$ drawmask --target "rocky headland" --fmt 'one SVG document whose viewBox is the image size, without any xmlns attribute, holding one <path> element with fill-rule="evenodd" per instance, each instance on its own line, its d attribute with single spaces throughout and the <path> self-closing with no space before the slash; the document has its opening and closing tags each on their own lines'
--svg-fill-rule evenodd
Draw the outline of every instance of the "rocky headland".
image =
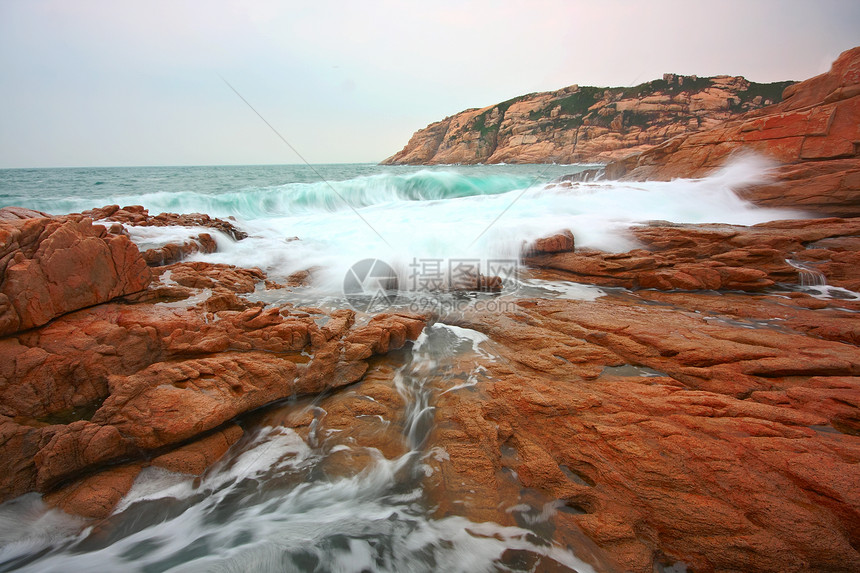
<svg viewBox="0 0 860 573">
<path fill-rule="evenodd" d="M 564 163 L 600 163 L 649 149 L 674 137 L 711 128 L 737 116 L 781 101 L 783 91 L 792 81 L 763 84 L 751 82 L 742 77 L 720 76 L 703 78 L 666 73 L 663 78 L 631 87 L 608 88 L 573 85 L 556 91 L 530 94 L 479 109 L 466 110 L 417 131 L 401 151 L 384 160 L 382 164 Z"/>
<path fill-rule="evenodd" d="M 604 295 L 588 301 L 499 293 L 511 306 L 500 312 L 472 309 L 440 316 L 391 312 L 375 314 L 261 302 L 258 293 L 286 288 L 259 270 L 183 260 L 188 255 L 217 248 L 207 233 L 141 253 L 125 232 L 133 225 L 177 225 L 216 229 L 239 242 L 245 236 L 229 222 L 200 215 L 151 215 L 140 207 L 109 207 L 58 217 L 12 207 L 0 213 L 0 501 L 36 491 L 50 504 L 97 522 L 109 516 L 145 466 L 200 476 L 241 439 L 250 419 L 290 427 L 305 438 L 324 434 L 351 446 L 327 461 L 328 476 L 353 475 L 373 461 L 353 446 L 373 447 L 390 459 L 407 452 L 405 403 L 394 372 L 404 348 L 435 320 L 486 334 L 487 354 L 467 355 L 449 366 L 448 379 L 477 374 L 469 387 L 445 391 L 440 373 L 428 372 L 434 423 L 423 447 L 445 452 L 429 458 L 425 486 L 437 516 L 462 515 L 474 520 L 516 525 L 511 507 L 529 496 L 552 504 L 551 537 L 602 571 L 654 572 L 681 563 L 693 571 L 857 571 L 860 567 L 860 302 L 860 186 L 857 175 L 860 112 L 860 48 L 841 55 L 829 73 L 788 87 L 782 96 L 741 97 L 733 104 L 682 122 L 674 138 L 640 143 L 649 149 L 607 164 L 603 176 L 662 178 L 704 175 L 738 151 L 752 150 L 781 162 L 774 182 L 740 191 L 759 204 L 801 207 L 814 217 L 743 226 L 647 222 L 630 230 L 639 247 L 620 254 L 577 248 L 575 235 L 564 231 L 523 247 L 527 277 L 602 286 Z M 524 101 L 471 113 L 497 125 L 494 137 L 514 137 L 506 124 Z M 586 91 L 534 96 L 529 110 L 568 111 L 555 100 Z M 739 78 L 709 78 L 700 92 L 705 101 L 728 84 L 753 90 Z M 522 569 L 560 571 L 551 559 L 521 555 Z M 602 92 L 589 105 L 596 114 L 626 99 Z M 835 289 L 825 297 L 801 286 L 824 283 Z M 313 396 L 324 416 L 301 406 L 301 398 Z M 607 154 L 573 159 L 572 153 L 559 161 L 606 160 Z M 575 131 L 610 128 L 585 124 L 589 111 Z M 487 158 L 514 146 L 493 146 Z M 615 105 L 612 117 L 632 117 Z M 558 186 L 583 185 L 570 178 Z"/>
<path fill-rule="evenodd" d="M 758 153 L 777 162 L 770 182 L 741 190 L 742 196 L 762 206 L 784 206 L 797 207 L 832 216 L 860 217 L 860 72 L 860 47 L 840 54 L 829 72 L 786 88 L 779 104 L 748 112 L 711 129 L 680 135 L 653 148 L 608 163 L 603 170 L 607 179 L 666 180 L 678 177 L 701 177 L 726 163 L 730 157 L 740 152 Z"/>
</svg>

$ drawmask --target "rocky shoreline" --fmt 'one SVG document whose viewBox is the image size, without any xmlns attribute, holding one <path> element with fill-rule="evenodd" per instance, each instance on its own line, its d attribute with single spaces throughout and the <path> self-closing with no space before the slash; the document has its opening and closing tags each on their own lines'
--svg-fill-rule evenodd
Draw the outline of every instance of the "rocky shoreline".
<svg viewBox="0 0 860 573">
<path fill-rule="evenodd" d="M 388 314 L 358 316 L 355 312 L 264 305 L 245 298 L 257 288 L 282 288 L 258 270 L 186 261 L 148 268 L 124 234 L 113 234 L 83 215 L 47 217 L 18 210 L 0 223 L 6 236 L 23 237 L 4 253 L 6 279 L 0 289 L 11 300 L 34 300 L 15 290 L 18 267 L 39 267 L 52 285 L 74 287 L 89 266 L 59 266 L 51 261 L 93 258 L 104 244 L 137 279 L 116 297 L 106 288 L 105 300 L 32 318 L 42 307 L 14 309 L 19 324 L 49 323 L 8 333 L 2 340 L 2 451 L 10 471 L 3 473 L 3 499 L 38 490 L 47 502 L 74 514 L 97 519 L 108 516 L 144 466 L 200 475 L 242 436 L 240 416 L 285 399 L 330 392 L 325 425 L 347 429 L 362 445 L 377 446 L 392 456 L 404 453 L 397 440 L 367 420 L 368 412 L 397 420 L 398 406 L 390 369 L 367 361 L 415 339 L 428 322 L 438 319 L 487 334 L 499 359 L 481 362 L 485 372 L 474 391 L 441 394 L 435 406 L 438 426 L 429 439 L 448 453 L 427 481 L 442 515 L 454 512 L 474 519 L 510 523 L 511 516 L 499 508 L 516 495 L 516 482 L 565 503 L 559 539 L 579 548 L 583 532 L 596 543 L 607 570 L 650 570 L 652 561 L 669 556 L 701 571 L 736 567 L 775 571 L 788 564 L 814 563 L 826 570 L 850 570 L 856 563 L 858 462 L 860 458 L 860 353 L 859 300 L 822 299 L 778 286 L 799 282 L 802 274 L 785 259 L 816 265 L 829 283 L 855 291 L 860 283 L 857 220 L 836 219 L 784 221 L 750 227 L 652 224 L 633 231 L 644 248 L 615 254 L 576 250 L 568 235 L 539 242 L 526 260 L 535 276 L 625 288 L 592 302 L 513 298 L 516 312 L 464 313 L 443 317 Z M 107 209 L 115 219 L 136 212 L 144 224 L 154 219 L 138 209 Z M 290 421 L 291 427 L 307 431 L 314 417 Z M 348 398 L 356 392 L 375 397 L 373 405 Z M 350 460 L 341 471 L 354 471 L 367 461 Z M 780 487 L 761 487 L 761 480 L 780 480 Z M 54 300 L 74 300 L 60 291 Z"/>
<path fill-rule="evenodd" d="M 267 308 L 242 298 L 266 280 L 261 271 L 202 263 L 176 263 L 151 270 L 127 236 L 110 232 L 84 215 L 47 217 L 17 209 L 10 221 L 0 209 L 0 228 L 5 239 L 2 260 L 5 265 L 0 291 L 12 303 L 3 309 L 4 338 L 0 340 L 3 367 L 0 376 L 0 449 L 9 468 L 0 479 L 0 498 L 5 499 L 33 490 L 50 494 L 45 498 L 72 512 L 89 517 L 106 517 L 144 466 L 151 465 L 199 474 L 242 434 L 232 419 L 281 399 L 319 393 L 353 383 L 364 375 L 369 357 L 400 347 L 418 336 L 425 324 L 425 317 L 379 314 L 356 321 L 356 313 L 284 306 Z M 138 223 L 160 224 L 163 218 L 143 216 Z M 73 295 L 83 289 L 94 297 L 79 300 Z M 131 208 L 120 211 L 141 214 L 143 210 Z M 117 269 L 116 276 L 102 269 Z"/>
<path fill-rule="evenodd" d="M 578 248 L 571 232 L 548 237 L 525 248 L 526 277 L 595 285 L 605 288 L 595 301 L 499 294 L 510 305 L 497 313 L 471 308 L 442 316 L 391 311 L 377 314 L 261 302 L 257 294 L 301 284 L 307 273 L 280 284 L 259 270 L 182 260 L 190 254 L 215 249 L 207 227 L 244 241 L 243 233 L 227 221 L 200 215 L 150 214 L 140 207 L 110 206 L 80 214 L 52 216 L 19 208 L 0 209 L 0 451 L 0 501 L 39 491 L 46 503 L 97 523 L 110 515 L 146 466 L 200 476 L 238 442 L 250 417 L 292 428 L 306 440 L 329 430 L 343 443 L 376 448 L 389 460 L 408 452 L 403 432 L 394 431 L 406 418 L 394 371 L 398 353 L 436 321 L 483 333 L 492 352 L 453 364 L 454 377 L 479 372 L 469 387 L 432 394 L 434 423 L 424 447 L 445 453 L 428 459 L 424 486 L 439 518 L 454 515 L 512 526 L 517 520 L 508 508 L 530 494 L 555 508 L 552 538 L 602 571 L 649 572 L 680 563 L 695 571 L 855 571 L 860 569 L 860 336 L 860 187 L 857 183 L 860 48 L 842 55 L 830 73 L 796 85 L 780 105 L 750 112 L 715 130 L 686 135 L 606 168 L 606 173 L 637 177 L 698 176 L 743 145 L 784 162 L 777 182 L 745 191 L 758 202 L 804 208 L 820 217 L 741 226 L 648 222 L 630 230 L 638 248 L 618 254 Z M 128 238 L 125 225 L 190 225 L 204 230 L 188 241 L 141 252 Z M 354 475 L 372 462 L 346 449 L 326 462 L 329 475 Z M 551 561 L 523 555 L 524 568 L 558 570 Z M 325 416 L 294 406 L 305 397 L 316 397 Z M 827 282 L 817 291 L 800 286 L 806 281 Z"/>
</svg>

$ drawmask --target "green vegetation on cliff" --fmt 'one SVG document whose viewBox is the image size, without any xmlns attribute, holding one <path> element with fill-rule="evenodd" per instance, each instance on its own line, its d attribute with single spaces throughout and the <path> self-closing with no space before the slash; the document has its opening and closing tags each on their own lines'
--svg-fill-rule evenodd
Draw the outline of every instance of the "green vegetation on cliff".
<svg viewBox="0 0 860 573">
<path fill-rule="evenodd" d="M 748 89 L 737 93 L 741 101 L 734 105 L 741 107 L 746 103 L 750 103 L 754 102 L 756 97 L 761 96 L 761 104 L 768 105 L 778 103 L 782 101 L 782 94 L 784 89 L 796 82 L 788 81 L 765 83 L 750 82 Z"/>
<path fill-rule="evenodd" d="M 477 110 L 471 109 L 446 119 L 441 138 L 438 129 L 419 131 L 401 152 L 388 159 L 384 163 L 412 163 L 544 162 L 603 161 L 619 157 L 629 150 L 652 146 L 672 137 L 729 119 L 737 114 L 780 102 L 783 90 L 793 82 L 758 83 L 731 76 L 702 77 L 665 74 L 662 78 L 627 87 L 570 86 L 556 91 L 528 94 Z"/>
</svg>

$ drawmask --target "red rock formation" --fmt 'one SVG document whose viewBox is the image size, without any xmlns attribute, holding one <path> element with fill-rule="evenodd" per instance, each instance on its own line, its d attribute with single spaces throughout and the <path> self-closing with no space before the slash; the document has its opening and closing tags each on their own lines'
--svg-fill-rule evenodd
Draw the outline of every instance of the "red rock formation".
<svg viewBox="0 0 860 573">
<path fill-rule="evenodd" d="M 796 221 L 779 221 L 747 227 L 724 225 L 686 225 L 654 223 L 632 228 L 631 233 L 644 247 L 624 253 L 612 253 L 583 249 L 572 252 L 535 255 L 525 259 L 525 263 L 533 267 L 563 271 L 567 280 L 610 286 L 641 288 L 696 290 L 734 290 L 759 291 L 777 283 L 799 283 L 800 271 L 786 261 L 808 262 L 824 275 L 829 284 L 860 291 L 860 254 L 853 242 L 860 233 L 860 219 L 811 219 Z"/>
<path fill-rule="evenodd" d="M 674 177 L 700 177 L 723 165 L 731 155 L 740 151 L 754 151 L 786 164 L 775 172 L 776 184 L 748 188 L 743 194 L 753 201 L 772 206 L 796 206 L 807 207 L 823 214 L 839 216 L 860 216 L 860 96 L 860 47 L 841 53 L 829 72 L 786 88 L 782 103 L 747 113 L 711 129 L 675 137 L 651 149 L 608 164 L 605 172 L 609 178 L 651 179 L 670 179 Z"/>
<path fill-rule="evenodd" d="M 122 435 L 116 427 L 99 425 L 85 420 L 80 420 L 67 425 L 58 427 L 50 427 L 42 433 L 45 439 L 49 438 L 46 444 L 32 457 L 36 468 L 36 481 L 29 488 L 47 491 L 68 477 L 73 477 L 86 468 L 94 468 L 111 461 L 125 458 L 132 454 L 133 442 Z M 7 452 L 11 456 L 16 452 Z"/>
<path fill-rule="evenodd" d="M 437 513 L 514 524 L 511 507 L 528 494 L 556 503 L 545 507 L 555 540 L 607 569 L 651 573 L 657 563 L 683 562 L 695 571 L 852 571 L 860 568 L 860 440 L 860 332 L 857 300 L 819 300 L 800 292 L 731 292 L 798 280 L 798 271 L 784 259 L 805 262 L 823 273 L 830 283 L 860 289 L 860 221 L 822 219 L 776 222 L 753 226 L 649 224 L 631 230 L 643 248 L 616 254 L 574 249 L 572 234 L 564 233 L 539 241 L 529 262 L 553 278 L 635 288 L 590 302 L 540 299 L 509 300 L 513 309 L 492 312 L 471 308 L 443 320 L 487 334 L 486 354 L 463 356 L 445 372 L 428 371 L 426 385 L 438 388 L 431 405 L 437 420 L 427 446 L 440 453 L 423 460 L 433 471 L 424 482 Z M 234 419 L 251 411 L 262 423 L 288 426 L 309 441 L 326 434 L 329 445 L 362 445 L 390 458 L 406 453 L 404 401 L 395 381 L 399 357 L 385 363 L 371 358 L 402 346 L 421 333 L 427 317 L 393 314 L 368 315 L 290 306 L 267 307 L 242 296 L 270 284 L 261 270 L 182 262 L 151 270 L 157 279 L 142 293 L 64 314 L 44 326 L 0 338 L 0 454 L 7 470 L 0 473 L 0 500 L 30 491 L 45 491 L 45 501 L 72 513 L 96 519 L 109 515 L 146 465 L 200 476 L 243 436 Z M 319 468 L 331 477 L 351 476 L 374 461 L 367 448 L 339 448 Z M 43 219 L 23 213 L 9 224 L 93 230 L 101 243 L 126 238 L 100 231 L 84 218 Z M 287 397 L 319 394 L 323 418 L 304 408 L 257 409 Z M 469 375 L 477 385 L 449 392 L 451 383 Z M 19 252 L 38 252 L 41 247 L 19 240 Z M 2 264 L 19 264 L 14 251 Z M 40 265 L 63 260 L 41 256 Z"/>
<path fill-rule="evenodd" d="M 11 207 L 6 207 L 0 208 L 0 220 L 18 220 L 36 218 L 49 218 L 52 216 L 46 213 L 21 207 L 9 206 Z"/>
<path fill-rule="evenodd" d="M 175 472 L 196 475 L 200 475 L 209 467 L 226 453 L 228 449 L 242 437 L 244 431 L 237 425 L 230 425 L 225 428 L 186 446 L 180 447 L 167 453 L 154 458 L 151 463 L 154 466 Z"/>
<path fill-rule="evenodd" d="M 217 230 L 229 236 L 234 240 L 241 240 L 247 237 L 246 233 L 237 228 L 231 223 L 222 219 L 213 218 L 206 214 L 197 213 L 187 214 L 162 213 L 154 216 L 149 214 L 148 210 L 138 205 L 120 208 L 117 204 L 82 212 L 82 214 L 98 221 L 110 221 L 137 226 L 154 226 L 161 227 L 168 226 L 207 227 Z"/>
<path fill-rule="evenodd" d="M 527 256 L 564 252 L 573 252 L 575 248 L 574 234 L 569 230 L 565 230 L 561 232 L 547 237 L 538 239 L 523 248 L 523 254 Z"/>
<path fill-rule="evenodd" d="M 147 264 L 154 267 L 168 265 L 178 262 L 190 255 L 197 253 L 214 253 L 217 249 L 217 244 L 210 234 L 206 233 L 202 233 L 191 238 L 183 244 L 170 243 L 162 247 L 158 248 L 149 249 L 143 253 L 143 257 Z"/>
<path fill-rule="evenodd" d="M 468 516 L 498 520 L 499 491 L 510 490 L 512 476 L 518 486 L 536 489 L 564 505 L 555 519 L 557 540 L 574 540 L 581 530 L 611 555 L 618 570 L 652 572 L 656 561 L 682 562 L 696 571 L 752 570 L 773 572 L 791 570 L 850 571 L 860 566 L 860 498 L 857 490 L 860 443 L 853 434 L 860 416 L 860 353 L 856 346 L 809 337 L 778 326 L 761 330 L 740 327 L 728 319 L 744 320 L 747 311 L 768 313 L 763 303 L 802 323 L 813 314 L 821 318 L 851 314 L 839 310 L 810 312 L 774 296 L 753 301 L 739 295 L 686 295 L 654 292 L 663 305 L 645 305 L 628 295 L 590 302 L 521 300 L 515 312 L 465 314 L 456 323 L 489 334 L 494 360 L 479 359 L 486 372 L 473 391 L 443 394 L 436 405 L 442 417 L 432 443 L 444 447 L 450 459 L 436 460 L 441 512 L 453 511 L 443 496 L 461 491 Z M 708 304 L 722 305 L 722 312 L 704 314 Z"/>
<path fill-rule="evenodd" d="M 326 413 L 320 416 L 304 408 L 297 408 L 287 405 L 275 407 L 263 414 L 260 423 L 275 427 L 283 426 L 295 429 L 306 441 L 313 442 L 310 426 L 315 425 L 315 436 L 324 436 L 329 454 L 323 461 L 320 469 L 333 478 L 354 475 L 376 461 L 366 448 L 374 448 L 390 459 L 406 454 L 410 450 L 406 438 L 406 403 L 393 381 L 395 371 L 389 360 L 387 364 L 378 362 L 355 384 L 323 398 L 319 403 L 319 408 Z"/>
<path fill-rule="evenodd" d="M 110 231 L 115 234 L 127 234 L 126 229 L 121 225 L 162 227 L 166 226 L 205 227 L 215 229 L 237 241 L 246 238 L 248 234 L 235 227 L 231 222 L 198 213 L 186 214 L 163 213 L 154 216 L 141 206 L 128 206 L 120 208 L 117 204 L 87 211 L 82 214 L 97 220 L 105 222 L 115 222 Z M 155 267 L 173 264 L 195 253 L 214 253 L 217 249 L 217 243 L 210 233 L 199 233 L 183 243 L 169 243 L 160 247 L 149 249 L 143 253 L 143 258 L 149 266 Z"/>
<path fill-rule="evenodd" d="M 366 358 L 397 348 L 420 334 L 424 323 L 420 317 L 378 314 L 356 327 L 352 311 L 298 310 L 288 306 L 265 309 L 240 297 L 263 284 L 278 288 L 259 270 L 201 263 L 178 263 L 157 269 L 158 280 L 144 291 L 151 273 L 126 235 L 109 233 L 82 216 L 46 218 L 22 214 L 0 224 L 4 240 L 2 293 L 18 305 L 9 305 L 6 334 L 54 319 L 50 324 L 0 339 L 0 450 L 10 469 L 0 480 L 0 499 L 36 489 L 47 492 L 65 483 L 48 501 L 83 516 L 105 516 L 128 488 L 144 461 L 103 473 L 105 465 L 157 453 L 154 465 L 199 474 L 242 434 L 240 429 L 222 425 L 239 415 L 289 396 L 311 394 L 353 383 L 366 372 Z M 98 304 L 127 293 L 136 304 Z M 182 308 L 160 303 L 191 298 L 201 299 Z M 48 293 L 40 298 L 24 299 L 24 293 Z"/>
<path fill-rule="evenodd" d="M 461 276 L 453 277 L 451 282 L 448 286 L 448 290 L 452 292 L 500 292 L 503 287 L 503 282 L 500 276 L 486 276 L 479 272 L 477 273 L 468 273 Z"/>
<path fill-rule="evenodd" d="M 108 233 L 103 226 L 93 225 L 91 219 L 82 217 L 30 218 L 0 221 L 0 335 L 5 335 L 44 324 L 57 316 L 145 289 L 150 280 L 150 273 L 136 247 L 127 237 Z"/>
<path fill-rule="evenodd" d="M 665 74 L 664 78 L 629 88 L 603 88 L 571 86 L 557 91 L 531 94 L 480 109 L 469 109 L 417 131 L 401 151 L 385 160 L 382 164 L 519 163 L 563 163 L 607 161 L 651 148 L 675 136 L 710 128 L 743 112 L 756 109 L 779 101 L 781 90 L 792 82 L 756 84 L 739 77 L 721 76 L 706 78 Z"/>
<path fill-rule="evenodd" d="M 135 479 L 142 469 L 142 463 L 133 463 L 107 469 L 99 473 L 80 480 L 44 496 L 44 501 L 69 513 L 88 518 L 102 519 L 108 516 L 121 499 L 131 488 Z"/>
<path fill-rule="evenodd" d="M 135 462 L 106 468 L 61 486 L 42 497 L 44 501 L 69 513 L 88 518 L 103 519 L 109 516 L 119 502 L 130 490 L 136 477 L 148 462 Z M 240 439 L 243 433 L 239 426 L 229 425 L 224 429 L 191 443 L 154 458 L 149 462 L 152 466 L 180 473 L 200 475 L 222 457 L 234 443 Z M 88 445 L 91 449 L 96 445 Z"/>
<path fill-rule="evenodd" d="M 188 330 L 187 337 L 193 340 L 195 333 L 204 335 L 198 344 L 214 346 L 221 343 L 205 336 L 212 328 L 205 323 L 207 315 L 198 312 L 241 311 L 253 306 L 259 314 L 259 307 L 236 295 L 251 292 L 266 279 L 262 272 L 206 263 L 181 263 L 159 269 L 159 281 L 152 284 L 149 290 L 134 297 L 142 302 L 177 301 L 200 294 L 202 289 L 209 289 L 209 298 L 202 297 L 194 311 L 184 312 L 161 305 L 129 306 L 125 305 L 97 307 L 78 312 L 39 331 L 0 340 L 0 414 L 21 415 L 38 418 L 85 407 L 106 395 L 108 375 L 133 373 L 173 352 L 165 348 L 165 338 L 175 330 Z M 213 338 L 226 341 L 225 334 Z M 182 339 L 177 332 L 172 340 Z"/>
<path fill-rule="evenodd" d="M 860 164 L 857 159 L 836 159 L 824 161 L 810 161 L 780 166 L 773 171 L 774 183 L 762 184 L 739 190 L 739 195 L 763 207 L 794 207 L 828 216 L 849 217 L 858 216 L 858 189 L 860 189 Z"/>
<path fill-rule="evenodd" d="M 38 336 L 0 339 L 0 354 L 6 367 L 0 379 L 3 415 L 42 431 L 32 435 L 8 421 L 5 456 L 25 465 L 27 457 L 36 463 L 36 480 L 27 487 L 50 488 L 53 484 L 117 458 L 176 445 L 215 428 L 242 413 L 289 396 L 315 393 L 354 382 L 366 372 L 366 358 L 397 348 L 419 335 L 424 324 L 419 318 L 402 315 L 377 315 L 361 327 L 354 326 L 352 311 L 335 311 L 324 326 L 318 327 L 312 315 L 287 308 L 252 308 L 246 311 L 219 311 L 211 322 L 200 311 L 169 309 L 139 303 L 128 309 L 104 304 L 69 316 L 37 331 Z M 81 420 L 68 425 L 44 426 L 40 419 L 94 402 L 98 407 L 90 421 Z M 22 491 L 17 481 L 3 489 L 4 496 Z M 39 360 L 23 360 L 23 356 L 38 351 Z M 21 447 L 20 440 L 28 440 L 35 446 Z"/>
</svg>

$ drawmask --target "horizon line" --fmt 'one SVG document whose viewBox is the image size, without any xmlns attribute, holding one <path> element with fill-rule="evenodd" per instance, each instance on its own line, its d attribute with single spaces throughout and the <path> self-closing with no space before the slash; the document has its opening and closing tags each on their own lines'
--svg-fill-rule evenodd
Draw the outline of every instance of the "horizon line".
<svg viewBox="0 0 860 573">
<path fill-rule="evenodd" d="M 304 163 L 222 163 L 218 164 L 150 164 L 128 165 L 66 165 L 44 166 L 28 166 L 8 167 L 0 166 L 0 171 L 11 170 L 67 169 L 114 169 L 137 168 L 157 168 L 180 167 L 252 167 L 273 166 L 296 167 L 309 167 Z M 380 165 L 380 162 L 346 161 L 344 162 L 327 162 L 313 163 L 310 165 Z"/>
</svg>

